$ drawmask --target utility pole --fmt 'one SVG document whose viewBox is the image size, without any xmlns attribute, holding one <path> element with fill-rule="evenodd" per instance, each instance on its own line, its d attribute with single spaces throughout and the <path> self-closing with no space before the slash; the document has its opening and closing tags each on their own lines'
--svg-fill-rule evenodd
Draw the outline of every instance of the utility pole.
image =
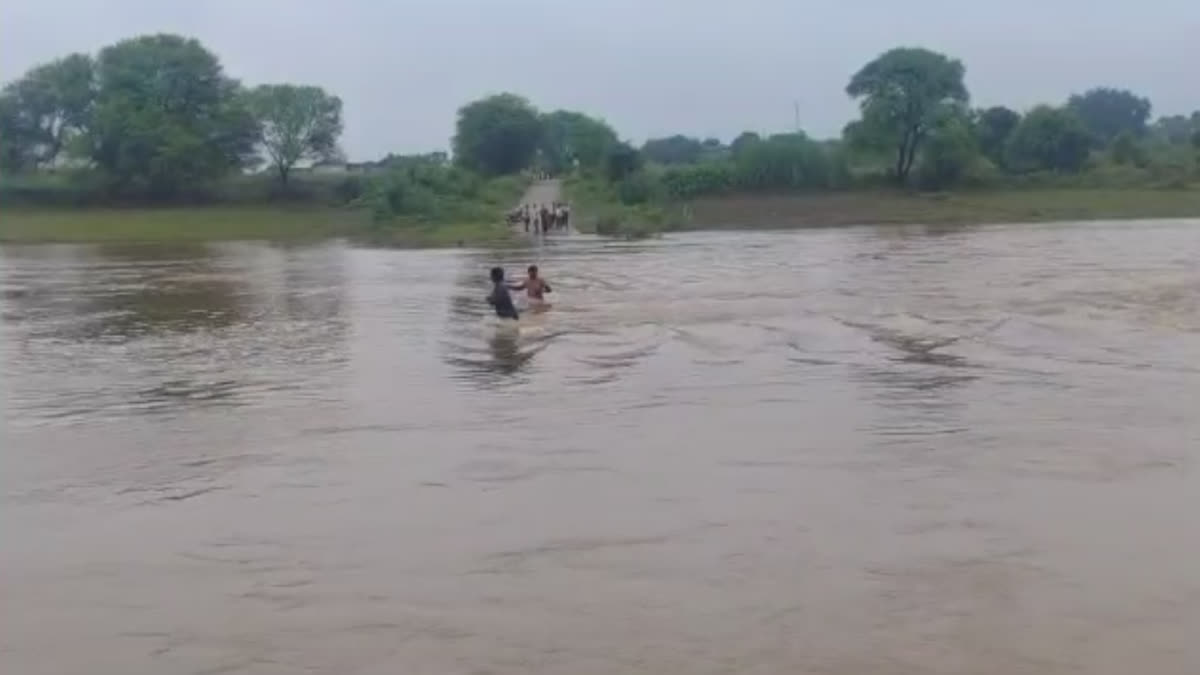
<svg viewBox="0 0 1200 675">
<path fill-rule="evenodd" d="M 794 104 L 794 115 L 795 133 L 801 133 L 800 116 L 800 112 L 799 101 L 795 99 Z"/>
</svg>

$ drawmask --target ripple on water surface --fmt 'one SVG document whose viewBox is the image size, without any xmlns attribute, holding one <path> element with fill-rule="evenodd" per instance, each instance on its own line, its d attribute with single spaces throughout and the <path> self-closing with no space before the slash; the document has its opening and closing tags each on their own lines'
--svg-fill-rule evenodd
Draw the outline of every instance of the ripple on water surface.
<svg viewBox="0 0 1200 675">
<path fill-rule="evenodd" d="M 2 592 L 11 617 L 0 637 L 7 665 L 19 672 L 395 672 L 396 665 L 433 672 L 687 672 L 1193 674 L 1200 671 L 1200 552 L 1193 537 L 1200 378 L 1200 226 L 1180 222 L 967 228 L 869 227 L 787 233 L 696 234 L 637 244 L 577 237 L 528 250 L 427 252 L 262 244 L 0 247 L 0 440 L 4 535 Z M 534 261 L 553 284 L 552 309 L 510 325 L 488 316 L 487 268 L 502 263 L 515 278 Z"/>
</svg>

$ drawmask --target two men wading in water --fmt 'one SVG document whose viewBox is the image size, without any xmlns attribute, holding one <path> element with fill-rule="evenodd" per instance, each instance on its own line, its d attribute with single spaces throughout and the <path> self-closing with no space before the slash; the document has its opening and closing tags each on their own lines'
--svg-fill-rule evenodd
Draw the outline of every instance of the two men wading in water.
<svg viewBox="0 0 1200 675">
<path fill-rule="evenodd" d="M 491 269 L 490 276 L 493 286 L 491 293 L 486 298 L 487 302 L 491 304 L 498 317 L 515 320 L 519 319 L 519 314 L 512 299 L 510 291 L 515 290 L 524 290 L 530 302 L 530 311 L 539 312 L 549 308 L 549 304 L 545 302 L 544 294 L 552 292 L 550 285 L 540 276 L 537 265 L 530 265 L 527 270 L 527 278 L 522 282 L 515 284 L 510 284 L 505 281 L 505 274 L 502 267 L 495 267 Z"/>
</svg>

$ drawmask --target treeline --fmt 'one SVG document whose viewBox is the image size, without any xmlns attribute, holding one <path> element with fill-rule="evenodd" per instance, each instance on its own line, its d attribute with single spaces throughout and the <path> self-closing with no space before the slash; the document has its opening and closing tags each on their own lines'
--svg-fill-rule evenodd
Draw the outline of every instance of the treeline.
<svg viewBox="0 0 1200 675">
<path fill-rule="evenodd" d="M 622 202 L 634 204 L 658 198 L 683 199 L 734 192 L 846 189 L 887 185 L 930 190 L 970 187 L 1123 186 L 1190 187 L 1200 176 L 1200 111 L 1152 119 L 1150 100 L 1123 89 L 1099 87 L 1071 96 L 1060 105 L 1044 105 L 1022 112 L 1002 106 L 972 109 L 962 62 L 922 48 L 896 48 L 881 54 L 850 77 L 845 93 L 860 103 L 860 117 L 847 125 L 839 139 L 817 141 L 800 132 L 763 136 L 747 130 L 726 145 L 717 139 L 700 139 L 679 135 L 645 141 L 632 164 L 642 167 L 614 184 Z"/>
<path fill-rule="evenodd" d="M 285 83 L 247 87 L 228 75 L 218 57 L 193 38 L 162 34 L 131 38 L 101 49 L 96 55 L 75 54 L 35 67 L 0 91 L 0 195 L 7 204 L 64 205 L 300 202 L 359 207 L 380 223 L 399 221 L 425 223 L 493 221 L 520 196 L 522 178 L 493 179 L 490 174 L 510 173 L 520 168 L 509 155 L 498 165 L 487 164 L 487 143 L 478 148 L 477 166 L 451 165 L 447 154 L 389 155 L 373 162 L 346 164 L 338 142 L 343 130 L 341 99 L 317 86 Z M 341 168 L 320 174 L 305 170 L 315 164 Z M 519 132 L 512 126 L 501 129 L 507 136 Z M 459 135 L 469 140 L 469 128 Z M 462 159 L 476 156 L 464 151 Z"/>
<path fill-rule="evenodd" d="M 559 175 L 585 176 L 605 185 L 615 199 L 632 206 L 729 193 L 839 190 L 886 184 L 929 190 L 994 186 L 1081 185 L 1186 187 L 1200 178 L 1200 112 L 1151 120 L 1151 102 L 1127 90 L 1100 87 L 1027 111 L 971 107 L 962 62 L 922 48 L 896 48 L 879 55 L 851 77 L 844 91 L 859 103 L 860 114 L 836 139 L 816 140 L 800 131 L 770 134 L 747 131 L 728 142 L 677 135 L 649 140 L 635 148 L 603 120 L 575 111 L 542 112 L 516 94 L 500 94 L 469 103 L 458 111 L 452 155 L 393 156 L 366 165 L 356 174 L 323 179 L 323 200 L 369 207 L 380 219 L 397 216 L 434 221 L 489 212 L 533 169 Z M 270 185 L 269 194 L 290 198 L 304 195 L 295 178 L 299 166 L 341 159 L 338 141 L 343 129 L 341 99 L 317 86 L 283 83 L 247 87 L 228 75 L 217 57 L 196 40 L 174 35 L 148 35 L 120 41 L 92 55 L 75 54 L 35 67 L 0 91 L 0 164 L 6 197 L 22 178 L 54 176 L 52 186 L 94 201 L 173 202 L 228 196 L 250 183 Z M 264 167 L 268 178 L 247 176 Z"/>
<path fill-rule="evenodd" d="M 452 141 L 454 162 L 405 162 L 369 180 L 359 203 L 369 205 L 378 223 L 398 218 L 431 222 L 487 220 L 514 206 L 532 170 L 559 175 L 575 171 L 596 171 L 613 157 L 637 151 L 618 141 L 616 133 L 604 122 L 577 112 L 559 110 L 543 114 L 521 96 L 505 93 L 470 102 L 459 109 Z"/>
<path fill-rule="evenodd" d="M 82 193 L 129 200 L 172 201 L 198 196 L 223 179 L 267 163 L 285 187 L 293 169 L 299 162 L 325 160 L 339 156 L 337 141 L 342 129 L 342 100 L 318 87 L 292 84 L 266 84 L 248 89 L 226 74 L 218 58 L 195 39 L 162 34 L 131 38 L 101 49 L 97 55 L 74 54 L 33 68 L 0 92 L 0 169 L 8 176 L 49 171 L 69 174 Z"/>
<path fill-rule="evenodd" d="M 516 201 L 532 167 L 558 172 L 599 163 L 619 144 L 611 127 L 581 114 L 563 111 L 541 114 L 522 98 L 507 93 L 467 104 L 459 112 L 452 163 L 444 151 L 418 155 L 388 155 L 376 161 L 345 164 L 338 142 L 343 130 L 341 99 L 319 87 L 286 83 L 247 87 L 227 74 L 218 57 L 193 38 L 162 34 L 130 38 L 104 48 L 95 55 L 74 54 L 34 67 L 0 91 L 0 196 L 7 204 L 82 205 L 97 204 L 252 203 L 269 199 L 355 206 L 374 214 L 376 222 L 403 221 L 423 223 L 491 221 Z M 326 173 L 299 172 L 315 163 L 342 167 Z"/>
<path fill-rule="evenodd" d="M 966 68 L 959 60 L 922 48 L 895 48 L 870 61 L 851 77 L 844 92 L 859 103 L 860 114 L 837 139 L 817 140 L 800 131 L 770 134 L 745 131 L 730 141 L 681 135 L 649 139 L 638 148 L 620 140 L 616 132 L 601 120 L 576 112 L 540 113 L 525 100 L 508 93 L 472 103 L 461 110 L 454 145 L 456 162 L 483 172 L 504 173 L 531 166 L 555 173 L 589 177 L 608 187 L 589 186 L 585 191 L 599 201 L 610 200 L 633 206 L 652 205 L 722 194 L 841 190 L 887 186 L 924 190 L 1001 187 L 1138 187 L 1187 188 L 1200 179 L 1200 112 L 1153 118 L 1150 100 L 1126 90 L 1101 86 L 1068 97 L 1061 103 L 1020 111 L 1003 106 L 972 108 L 965 80 Z"/>
</svg>

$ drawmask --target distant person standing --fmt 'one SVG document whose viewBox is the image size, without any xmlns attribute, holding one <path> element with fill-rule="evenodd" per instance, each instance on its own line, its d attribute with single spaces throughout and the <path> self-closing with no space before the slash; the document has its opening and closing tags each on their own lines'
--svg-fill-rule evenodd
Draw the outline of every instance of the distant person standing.
<svg viewBox="0 0 1200 675">
<path fill-rule="evenodd" d="M 561 203 L 557 203 L 555 210 L 555 215 L 556 227 L 561 230 L 565 230 L 567 225 L 565 204 Z"/>
</svg>

